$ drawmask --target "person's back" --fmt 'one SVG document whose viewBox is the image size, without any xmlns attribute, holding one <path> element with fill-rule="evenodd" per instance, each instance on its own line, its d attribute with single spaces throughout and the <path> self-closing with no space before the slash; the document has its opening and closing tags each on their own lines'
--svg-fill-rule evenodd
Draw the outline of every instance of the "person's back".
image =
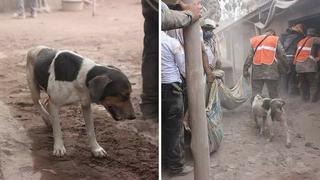
<svg viewBox="0 0 320 180">
<path fill-rule="evenodd" d="M 296 49 L 296 53 L 294 63 L 296 65 L 296 69 L 297 73 L 313 72 L 317 72 L 317 68 L 316 55 L 316 43 L 315 45 L 316 38 L 311 36 L 308 36 L 303 39 L 299 41 L 297 51 Z"/>
<path fill-rule="evenodd" d="M 302 39 L 304 38 L 304 27 L 301 23 L 293 25 L 293 26 L 288 28 L 285 33 L 280 36 L 280 41 L 284 48 L 286 55 L 287 63 L 289 66 L 289 70 L 287 74 L 283 74 L 281 77 L 280 84 L 280 88 L 283 93 L 288 93 L 291 95 L 296 95 L 299 93 L 298 86 L 298 81 L 296 76 L 297 74 L 295 70 L 295 66 L 294 66 L 293 62 L 297 47 L 298 42 Z"/>
<path fill-rule="evenodd" d="M 251 49 L 247 58 L 244 65 L 243 71 L 243 75 L 247 78 L 250 74 L 248 70 L 252 64 L 252 92 L 251 103 L 256 94 L 261 94 L 264 84 L 266 84 L 268 89 L 270 98 L 274 98 L 278 97 L 278 80 L 281 74 L 287 72 L 287 67 L 285 53 L 282 46 L 279 42 L 278 38 L 273 30 L 268 30 L 265 34 L 260 36 L 256 36 L 250 39 Z"/>
<path fill-rule="evenodd" d="M 294 57 L 297 47 L 298 42 L 305 37 L 304 36 L 302 33 L 295 31 L 291 29 L 287 29 L 285 33 L 280 36 L 280 42 L 281 42 L 286 53 L 286 56 L 289 57 Z"/>
<path fill-rule="evenodd" d="M 255 50 L 254 56 L 253 57 L 252 78 L 253 79 L 264 79 L 277 80 L 279 77 L 279 72 L 276 59 L 276 52 L 278 40 L 278 37 L 273 35 L 262 35 L 260 36 L 256 36 L 254 37 L 250 40 L 252 49 Z"/>
<path fill-rule="evenodd" d="M 316 29 L 310 28 L 307 31 L 307 37 L 299 41 L 294 60 L 295 68 L 298 74 L 298 78 L 300 86 L 300 89 L 302 100 L 307 101 L 310 99 L 311 95 L 313 95 L 313 101 L 317 100 L 316 94 L 318 93 L 313 92 L 315 87 L 315 76 L 318 69 L 317 64 L 316 55 L 317 57 L 317 50 L 316 45 L 320 45 L 320 39 L 319 37 L 315 37 L 317 33 Z"/>
</svg>

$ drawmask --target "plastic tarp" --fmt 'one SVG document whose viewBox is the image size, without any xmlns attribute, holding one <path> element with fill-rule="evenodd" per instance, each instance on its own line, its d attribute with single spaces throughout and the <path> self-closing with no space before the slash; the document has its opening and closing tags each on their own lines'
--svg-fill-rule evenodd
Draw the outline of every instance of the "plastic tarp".
<svg viewBox="0 0 320 180">
<path fill-rule="evenodd" d="M 238 107 L 245 102 L 251 95 L 250 85 L 246 79 L 241 76 L 240 78 L 234 87 L 230 89 L 225 86 L 220 78 L 216 79 L 212 84 L 210 92 L 208 98 L 208 104 L 206 108 L 206 114 L 208 122 L 209 149 L 211 153 L 216 151 L 219 147 L 223 137 L 223 131 L 222 118 L 223 116 L 222 107 L 229 109 L 234 109 Z M 223 77 L 224 73 L 222 70 L 217 70 L 213 72 L 217 77 Z"/>
<path fill-rule="evenodd" d="M 286 9 L 298 2 L 300 0 L 283 1 L 285 0 L 273 0 L 269 9 L 268 16 L 265 22 L 263 23 L 259 21 L 260 22 L 255 23 L 255 26 L 259 28 L 259 29 L 263 29 L 267 27 L 271 22 L 275 15 L 275 9 L 276 7 L 282 9 Z"/>
</svg>

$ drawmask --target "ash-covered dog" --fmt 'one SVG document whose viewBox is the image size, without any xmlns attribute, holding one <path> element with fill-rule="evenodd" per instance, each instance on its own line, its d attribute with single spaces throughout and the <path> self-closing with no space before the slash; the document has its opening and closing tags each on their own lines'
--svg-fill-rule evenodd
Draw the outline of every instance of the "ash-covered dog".
<svg viewBox="0 0 320 180">
<path fill-rule="evenodd" d="M 270 106 L 271 98 L 265 98 L 261 96 L 259 94 L 255 96 L 253 101 L 252 104 L 252 112 L 253 118 L 256 124 L 257 129 L 259 129 L 260 136 L 261 135 L 262 135 L 264 130 L 266 126 L 265 126 L 269 112 Z M 261 125 L 258 123 L 259 119 L 261 119 Z"/>
<path fill-rule="evenodd" d="M 256 124 L 256 126 L 259 130 L 260 135 L 262 135 L 266 129 L 266 124 L 267 122 L 269 128 L 270 136 L 267 141 L 272 141 L 272 140 L 274 136 L 274 121 L 280 121 L 283 127 L 286 132 L 286 146 L 289 148 L 291 145 L 290 137 L 290 133 L 287 122 L 287 117 L 283 107 L 284 107 L 285 103 L 282 99 L 278 98 L 273 99 L 269 98 L 265 98 L 259 95 L 256 95 L 252 104 L 252 114 Z M 258 120 L 258 119 L 261 118 L 262 122 L 260 126 Z"/>
<path fill-rule="evenodd" d="M 130 82 L 126 76 L 118 69 L 112 66 L 102 66 L 93 62 L 93 61 L 74 52 L 66 50 L 58 50 L 42 46 L 37 46 L 28 51 L 27 58 L 27 79 L 33 102 L 39 110 L 42 118 L 48 127 L 52 127 L 54 140 L 54 146 L 53 155 L 58 156 L 63 156 L 66 152 L 63 141 L 59 117 L 59 108 L 64 105 L 75 104 L 81 104 L 90 146 L 92 154 L 96 157 L 103 157 L 107 154 L 104 149 L 97 142 L 94 130 L 94 125 L 91 116 L 91 103 L 95 103 L 103 105 L 115 120 L 128 119 L 135 119 L 135 114 L 130 99 L 130 95 L 132 91 Z M 44 107 L 40 101 L 40 90 L 45 91 L 49 97 L 48 101 Z"/>
</svg>

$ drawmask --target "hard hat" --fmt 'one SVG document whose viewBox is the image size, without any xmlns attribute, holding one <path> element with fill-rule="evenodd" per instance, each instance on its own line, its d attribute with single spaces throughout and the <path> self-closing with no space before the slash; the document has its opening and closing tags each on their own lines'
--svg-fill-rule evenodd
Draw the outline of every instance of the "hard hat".
<svg viewBox="0 0 320 180">
<path fill-rule="evenodd" d="M 317 34 L 317 32 L 315 28 L 308 28 L 307 30 L 307 34 L 306 32 L 307 36 L 316 36 Z"/>
<path fill-rule="evenodd" d="M 214 29 L 218 27 L 218 24 L 213 20 L 207 18 L 205 19 L 203 20 L 205 21 L 202 21 L 201 27 L 205 27 Z"/>
</svg>

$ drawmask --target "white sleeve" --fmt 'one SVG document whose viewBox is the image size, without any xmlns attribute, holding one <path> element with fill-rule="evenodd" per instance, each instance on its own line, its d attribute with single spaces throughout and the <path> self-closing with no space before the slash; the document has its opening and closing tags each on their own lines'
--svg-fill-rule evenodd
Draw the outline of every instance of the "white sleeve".
<svg viewBox="0 0 320 180">
<path fill-rule="evenodd" d="M 184 50 L 182 46 L 179 42 L 178 40 L 174 39 L 176 41 L 173 41 L 172 46 L 173 44 L 173 49 L 174 59 L 178 67 L 179 71 L 185 79 L 185 57 Z"/>
</svg>

